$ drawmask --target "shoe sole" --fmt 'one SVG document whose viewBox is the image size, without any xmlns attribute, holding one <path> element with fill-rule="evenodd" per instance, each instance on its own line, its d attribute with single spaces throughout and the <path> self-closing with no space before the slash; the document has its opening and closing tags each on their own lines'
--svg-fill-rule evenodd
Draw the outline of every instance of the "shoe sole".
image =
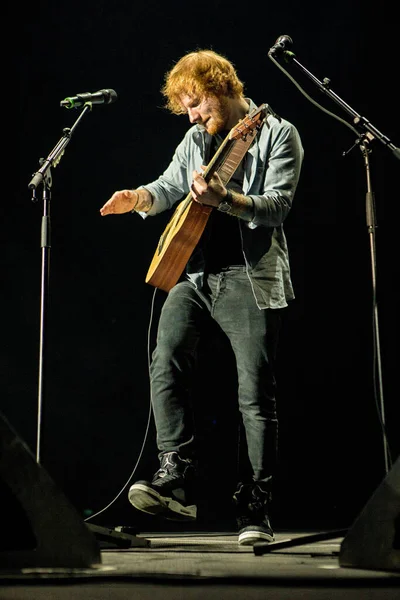
<svg viewBox="0 0 400 600">
<path fill-rule="evenodd" d="M 245 546 L 251 546 L 260 541 L 266 542 L 270 543 L 275 541 L 275 538 L 269 534 L 261 532 L 255 531 L 257 532 L 246 531 L 248 532 L 244 532 L 238 536 L 238 544 Z"/>
<path fill-rule="evenodd" d="M 197 514 L 197 509 L 196 505 L 184 506 L 172 498 L 162 496 L 152 488 L 148 487 L 143 484 L 135 484 L 130 489 L 128 496 L 130 503 L 139 510 L 148 514 L 162 517 L 169 520 L 180 521 L 192 521 L 196 520 Z"/>
</svg>

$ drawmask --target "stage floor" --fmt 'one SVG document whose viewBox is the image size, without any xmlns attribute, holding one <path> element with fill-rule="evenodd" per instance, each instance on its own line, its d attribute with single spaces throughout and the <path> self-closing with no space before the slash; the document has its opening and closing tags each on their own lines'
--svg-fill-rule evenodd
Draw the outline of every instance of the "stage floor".
<svg viewBox="0 0 400 600">
<path fill-rule="evenodd" d="M 262 598 L 320 600 L 352 599 L 363 600 L 398 600 L 400 596 L 400 572 L 394 571 L 343 567 L 339 564 L 340 550 L 343 539 L 339 532 L 276 532 L 276 546 L 238 547 L 236 536 L 230 533 L 143 533 L 131 537 L 130 547 L 121 547 L 120 542 L 97 535 L 101 559 L 99 564 L 83 569 L 61 568 L 10 568 L 1 570 L 0 595 L 1 600 L 120 600 L 124 599 L 157 600 L 161 599 L 188 600 L 258 599 Z"/>
</svg>

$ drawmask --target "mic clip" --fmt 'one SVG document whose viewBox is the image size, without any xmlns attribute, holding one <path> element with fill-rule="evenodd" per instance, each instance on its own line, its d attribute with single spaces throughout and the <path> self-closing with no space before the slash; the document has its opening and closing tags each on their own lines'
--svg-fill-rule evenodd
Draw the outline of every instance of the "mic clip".
<svg viewBox="0 0 400 600">
<path fill-rule="evenodd" d="M 269 56 L 277 56 L 281 54 L 288 55 L 290 59 L 294 54 L 288 51 L 286 47 L 290 47 L 293 45 L 293 41 L 291 37 L 287 35 L 282 35 L 278 37 L 275 43 L 270 49 L 268 53 Z"/>
</svg>

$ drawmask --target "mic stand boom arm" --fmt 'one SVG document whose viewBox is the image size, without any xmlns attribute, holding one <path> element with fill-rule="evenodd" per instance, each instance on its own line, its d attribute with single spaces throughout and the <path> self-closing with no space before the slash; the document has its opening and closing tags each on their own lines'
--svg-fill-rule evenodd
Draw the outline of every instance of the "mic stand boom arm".
<svg viewBox="0 0 400 600">
<path fill-rule="evenodd" d="M 366 136 L 369 142 L 376 138 L 389 148 L 400 161 L 400 148 L 395 146 L 388 137 L 381 132 L 364 117 L 359 114 L 345 102 L 334 92 L 329 88 L 330 80 L 326 77 L 322 82 L 303 66 L 295 57 L 293 52 L 285 50 L 283 53 L 286 62 L 292 62 L 298 67 L 316 84 L 319 89 L 333 100 L 353 118 L 353 122 L 357 129 L 361 129 L 360 134 Z M 280 68 L 282 68 L 271 53 L 267 56 Z"/>
<path fill-rule="evenodd" d="M 63 156 L 66 147 L 70 141 L 73 133 L 86 112 L 91 109 L 91 105 L 87 103 L 79 116 L 71 128 L 65 128 L 63 131 L 64 134 L 50 153 L 46 159 L 42 162 L 42 166 L 40 168 L 33 176 L 28 186 L 29 189 L 36 190 L 38 186 L 42 183 L 45 178 L 46 173 L 50 166 L 56 167 Z M 35 194 L 33 191 L 34 198 L 35 200 Z"/>
<path fill-rule="evenodd" d="M 39 342 L 39 360 L 38 393 L 37 430 L 36 457 L 37 463 L 40 463 L 41 442 L 41 433 L 43 402 L 45 394 L 46 340 L 47 313 L 49 290 L 50 239 L 51 235 L 50 210 L 50 201 L 52 181 L 50 166 L 54 167 L 58 165 L 72 136 L 78 124 L 88 110 L 91 110 L 91 104 L 87 103 L 72 127 L 63 129 L 64 134 L 45 160 L 40 160 L 41 167 L 33 176 L 28 186 L 32 191 L 32 201 L 37 202 L 36 191 L 39 185 L 43 184 L 43 211 L 41 231 L 41 248 L 42 252 L 41 273 L 40 329 Z"/>
</svg>

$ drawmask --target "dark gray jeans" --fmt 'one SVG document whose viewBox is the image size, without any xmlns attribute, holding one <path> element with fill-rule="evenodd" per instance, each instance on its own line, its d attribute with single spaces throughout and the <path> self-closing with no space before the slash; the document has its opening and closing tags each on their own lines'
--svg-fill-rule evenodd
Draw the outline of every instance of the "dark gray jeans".
<svg viewBox="0 0 400 600">
<path fill-rule="evenodd" d="M 156 348 L 153 353 L 150 371 L 152 403 L 157 435 L 157 443 L 160 454 L 169 451 L 176 451 L 183 457 L 194 457 L 194 433 L 191 400 L 191 384 L 196 363 L 196 352 L 200 336 L 209 330 L 209 321 L 213 320 L 229 340 L 235 357 L 238 381 L 238 405 L 241 412 L 245 431 L 249 458 L 255 481 L 268 481 L 274 472 L 276 464 L 278 425 L 275 394 L 275 380 L 273 366 L 279 334 L 281 315 L 281 310 L 260 310 L 256 305 L 249 280 L 244 267 L 232 267 L 216 275 L 209 275 L 207 279 L 208 289 L 199 292 L 189 281 L 180 282 L 169 292 L 162 309 L 159 322 Z"/>
</svg>

